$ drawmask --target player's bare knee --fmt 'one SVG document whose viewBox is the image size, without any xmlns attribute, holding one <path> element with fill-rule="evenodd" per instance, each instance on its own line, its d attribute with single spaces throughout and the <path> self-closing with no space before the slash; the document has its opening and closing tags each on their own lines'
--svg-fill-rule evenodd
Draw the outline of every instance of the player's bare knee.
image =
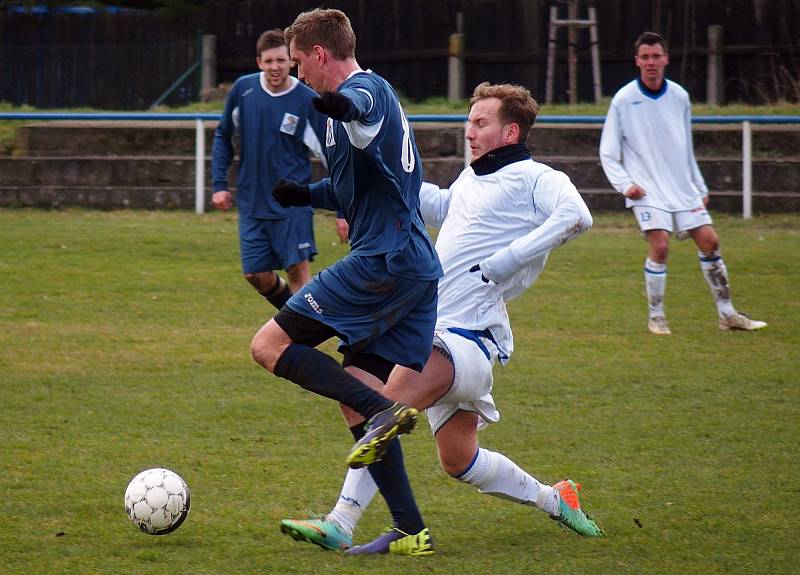
<svg viewBox="0 0 800 575">
<path fill-rule="evenodd" d="M 276 353 L 276 348 L 271 343 L 267 334 L 266 335 L 263 329 L 256 333 L 251 342 L 250 351 L 252 357 L 254 361 L 269 371 L 273 373 L 275 365 L 279 356 Z"/>
<path fill-rule="evenodd" d="M 258 291 L 264 293 L 268 292 L 275 287 L 275 285 L 278 280 L 278 276 L 273 272 L 263 272 L 259 273 L 245 273 L 243 274 L 246 281 Z"/>
<path fill-rule="evenodd" d="M 650 255 L 651 259 L 660 263 L 665 263 L 668 257 L 669 247 L 668 240 L 665 238 L 654 241 L 651 245 Z"/>
<path fill-rule="evenodd" d="M 719 249 L 719 241 L 717 236 L 714 235 L 709 237 L 703 238 L 703 241 L 698 241 L 698 249 L 705 254 L 709 254 L 714 255 Z"/>
<path fill-rule="evenodd" d="M 471 457 L 465 457 L 461 452 L 453 452 L 440 449 L 439 454 L 440 465 L 445 473 L 456 479 L 464 472 L 471 462 Z"/>
</svg>

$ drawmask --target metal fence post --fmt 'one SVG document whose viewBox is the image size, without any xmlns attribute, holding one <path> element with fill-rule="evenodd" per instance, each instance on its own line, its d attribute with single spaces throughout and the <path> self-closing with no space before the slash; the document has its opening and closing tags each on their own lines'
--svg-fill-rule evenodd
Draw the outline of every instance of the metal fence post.
<svg viewBox="0 0 800 575">
<path fill-rule="evenodd" d="M 742 180 L 743 185 L 742 196 L 742 218 L 747 219 L 752 219 L 752 133 L 750 120 L 742 122 L 742 144 L 743 156 L 742 160 L 743 164 L 742 169 L 743 169 Z"/>
<path fill-rule="evenodd" d="M 464 45 L 463 22 L 463 12 L 457 12 L 457 32 L 449 35 L 448 62 L 448 102 L 461 102 L 464 98 L 464 79 L 465 75 L 464 66 Z"/>
<path fill-rule="evenodd" d="M 203 119 L 197 118 L 196 123 L 195 162 L 195 210 L 197 214 L 203 214 L 205 205 L 205 135 Z"/>
</svg>

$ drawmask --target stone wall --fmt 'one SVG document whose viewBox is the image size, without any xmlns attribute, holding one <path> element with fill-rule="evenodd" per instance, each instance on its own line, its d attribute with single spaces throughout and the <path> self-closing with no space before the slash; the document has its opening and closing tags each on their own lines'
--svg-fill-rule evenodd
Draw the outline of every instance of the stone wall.
<svg viewBox="0 0 800 575">
<path fill-rule="evenodd" d="M 47 208 L 82 206 L 98 208 L 194 209 L 195 169 L 195 126 L 193 122 L 93 122 L 78 121 L 37 123 L 20 128 L 12 154 L 0 157 L 0 206 L 33 206 Z M 603 173 L 597 154 L 601 126 L 588 124 L 574 125 L 539 124 L 534 129 L 528 143 L 536 159 L 568 173 L 592 209 L 624 209 L 622 197 L 611 189 Z M 800 211 L 800 195 L 796 186 L 800 179 L 800 129 L 790 126 L 755 126 L 753 130 L 753 211 Z M 716 210 L 740 212 L 742 183 L 741 134 L 739 125 L 696 125 L 694 132 L 696 153 Z M 416 123 L 414 129 L 423 164 L 424 178 L 441 186 L 448 186 L 464 167 L 463 125 L 457 123 Z M 210 200 L 210 155 L 215 123 L 206 122 L 206 200 Z M 235 162 L 229 174 L 229 183 L 235 188 Z M 315 178 L 324 175 L 321 166 L 315 162 Z"/>
</svg>

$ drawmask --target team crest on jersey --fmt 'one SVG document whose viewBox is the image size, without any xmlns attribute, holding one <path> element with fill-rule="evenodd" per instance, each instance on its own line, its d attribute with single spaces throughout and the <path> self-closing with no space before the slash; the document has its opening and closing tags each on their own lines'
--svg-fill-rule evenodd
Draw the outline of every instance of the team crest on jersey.
<svg viewBox="0 0 800 575">
<path fill-rule="evenodd" d="M 280 131 L 290 135 L 294 135 L 296 131 L 299 120 L 298 116 L 293 115 L 289 113 L 285 113 L 280 127 Z"/>
<path fill-rule="evenodd" d="M 325 143 L 326 147 L 331 147 L 335 145 L 335 140 L 333 126 L 333 118 L 328 118 L 326 122 L 326 141 Z"/>
</svg>

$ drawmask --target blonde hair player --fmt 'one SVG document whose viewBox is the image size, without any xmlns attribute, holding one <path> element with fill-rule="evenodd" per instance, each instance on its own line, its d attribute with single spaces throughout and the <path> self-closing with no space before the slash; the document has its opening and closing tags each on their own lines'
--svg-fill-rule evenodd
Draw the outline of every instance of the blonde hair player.
<svg viewBox="0 0 800 575">
<path fill-rule="evenodd" d="M 563 526 L 585 536 L 600 536 L 603 532 L 582 509 L 578 495 L 579 484 L 567 479 L 551 485 L 540 481 L 502 453 L 479 447 L 478 429 L 500 419 L 492 394 L 494 364 L 507 364 L 515 346 L 505 302 L 520 296 L 540 276 L 550 252 L 590 228 L 593 218 L 574 185 L 565 174 L 533 160 L 525 144 L 539 108 L 527 89 L 521 86 L 483 83 L 476 87 L 471 100 L 466 137 L 474 160 L 447 190 L 424 182 L 420 195 L 423 218 L 428 225 L 440 228 L 436 246 L 444 272 L 439 284 L 436 327 L 432 351 L 422 373 L 389 380 L 384 390 L 386 397 L 424 409 L 434 435 L 442 468 L 448 475 L 486 494 L 539 509 Z M 282 529 L 294 537 L 328 548 L 349 548 L 354 527 L 375 492 L 375 485 L 359 474 L 363 468 L 349 470 L 337 504 L 324 518 L 282 520 Z M 349 554 L 388 553 L 418 556 L 433 553 L 432 542 L 393 528 L 367 543 L 348 549 Z M 350 452 L 350 466 L 386 467 L 386 461 L 377 461 L 371 444 L 362 438 Z"/>
</svg>

